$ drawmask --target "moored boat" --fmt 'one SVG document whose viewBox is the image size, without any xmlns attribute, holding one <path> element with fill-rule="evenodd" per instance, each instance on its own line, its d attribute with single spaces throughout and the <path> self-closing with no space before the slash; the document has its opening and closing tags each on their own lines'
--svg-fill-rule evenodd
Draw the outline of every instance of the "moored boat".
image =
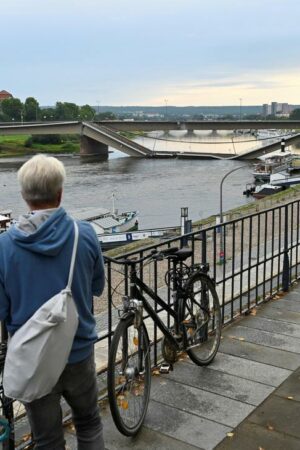
<svg viewBox="0 0 300 450">
<path fill-rule="evenodd" d="M 299 184 L 300 184 L 300 175 L 293 175 L 288 171 L 281 171 L 283 172 L 278 172 L 271 175 L 270 180 L 271 184 L 275 186 L 287 187 L 292 185 Z"/>
<path fill-rule="evenodd" d="M 255 189 L 252 194 L 254 198 L 259 199 L 261 199 L 269 195 L 271 195 L 281 191 L 283 188 L 280 186 L 274 186 L 271 184 L 264 184 L 260 185 L 257 185 Z"/>
<path fill-rule="evenodd" d="M 294 159 L 294 155 L 290 151 L 282 150 L 277 151 L 270 153 L 259 158 L 260 162 L 255 164 L 252 173 L 256 181 L 270 181 L 271 174 L 277 171 L 286 170 L 290 165 Z"/>
<path fill-rule="evenodd" d="M 97 210 L 89 208 L 85 208 L 78 212 L 70 213 L 74 218 L 80 220 L 84 220 L 90 222 L 96 232 L 97 235 L 100 235 L 110 233 L 118 233 L 138 229 L 138 211 L 131 211 L 120 213 L 120 214 L 116 211 L 113 212 L 109 210 L 101 208 Z"/>
</svg>

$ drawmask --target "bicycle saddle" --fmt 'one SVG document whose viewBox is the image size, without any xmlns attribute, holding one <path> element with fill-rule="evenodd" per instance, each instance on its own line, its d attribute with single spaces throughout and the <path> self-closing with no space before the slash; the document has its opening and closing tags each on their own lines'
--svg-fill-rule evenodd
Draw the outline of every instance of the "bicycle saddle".
<svg viewBox="0 0 300 450">
<path fill-rule="evenodd" d="M 192 256 L 193 252 L 194 251 L 187 247 L 183 247 L 175 252 L 174 255 L 175 258 L 180 261 L 185 261 L 188 257 Z"/>
</svg>

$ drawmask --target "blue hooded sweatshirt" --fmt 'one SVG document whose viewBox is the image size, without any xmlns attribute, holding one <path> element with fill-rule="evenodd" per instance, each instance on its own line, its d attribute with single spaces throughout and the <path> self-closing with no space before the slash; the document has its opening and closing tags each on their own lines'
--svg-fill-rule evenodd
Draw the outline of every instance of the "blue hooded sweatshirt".
<svg viewBox="0 0 300 450">
<path fill-rule="evenodd" d="M 61 206 L 48 216 L 30 233 L 25 231 L 17 225 L 10 227 L 8 231 L 0 235 L 0 320 L 5 320 L 8 331 L 11 335 L 28 320 L 42 304 L 66 287 L 69 273 L 71 256 L 74 240 L 74 227 L 73 220 Z M 101 295 L 104 287 L 104 273 L 103 260 L 98 239 L 91 225 L 86 222 L 78 222 L 79 232 L 79 238 L 72 287 L 73 296 L 78 309 L 79 323 L 68 363 L 74 363 L 82 361 L 92 353 L 93 345 L 97 338 L 95 326 L 95 321 L 92 310 L 93 295 Z"/>
</svg>

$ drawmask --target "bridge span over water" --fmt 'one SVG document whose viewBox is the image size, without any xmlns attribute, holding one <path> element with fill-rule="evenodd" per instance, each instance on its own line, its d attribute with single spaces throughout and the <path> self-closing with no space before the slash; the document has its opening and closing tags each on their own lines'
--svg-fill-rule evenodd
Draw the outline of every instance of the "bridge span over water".
<svg viewBox="0 0 300 450">
<path fill-rule="evenodd" d="M 80 156 L 98 156 L 104 158 L 108 158 L 108 147 L 110 146 L 133 157 L 161 158 L 175 157 L 184 158 L 239 159 L 254 159 L 264 154 L 280 148 L 281 144 L 281 137 L 277 141 L 267 145 L 256 148 L 235 155 L 229 154 L 219 153 L 187 152 L 189 151 L 179 152 L 153 151 L 120 134 L 123 131 L 142 131 L 146 132 L 153 131 L 187 130 L 187 131 L 200 130 L 236 130 L 249 129 L 253 130 L 266 129 L 300 129 L 300 121 L 191 121 L 187 122 L 173 121 L 157 122 L 159 121 L 110 121 L 92 122 L 70 121 L 9 124 L 7 123 L 0 125 L 0 135 L 31 134 L 29 135 L 46 134 L 77 134 L 81 135 Z M 292 136 L 285 139 L 286 145 L 290 145 L 296 142 L 300 141 L 300 134 L 297 133 Z"/>
</svg>

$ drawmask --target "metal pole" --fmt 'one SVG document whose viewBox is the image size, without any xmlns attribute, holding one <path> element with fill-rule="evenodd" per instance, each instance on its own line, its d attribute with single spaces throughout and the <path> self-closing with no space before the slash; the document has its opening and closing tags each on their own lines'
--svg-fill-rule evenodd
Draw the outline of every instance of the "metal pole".
<svg viewBox="0 0 300 450">
<path fill-rule="evenodd" d="M 221 264 L 224 260 L 224 251 L 223 232 L 223 226 L 222 228 L 223 220 L 223 194 L 222 190 L 223 188 L 223 184 L 226 178 L 232 173 L 238 170 L 247 167 L 244 165 L 233 169 L 226 173 L 223 177 L 220 184 L 220 250 L 219 261 Z"/>
<path fill-rule="evenodd" d="M 181 210 L 181 235 L 184 235 L 185 233 L 185 224 L 188 219 L 188 208 L 186 207 L 182 207 Z"/>
<path fill-rule="evenodd" d="M 288 205 L 286 205 L 285 208 L 285 216 L 284 237 L 284 247 L 283 264 L 282 281 L 283 291 L 286 292 L 289 290 L 290 280 L 290 269 L 289 265 L 288 244 Z"/>
<path fill-rule="evenodd" d="M 181 236 L 183 236 L 186 232 L 186 223 L 188 219 L 188 208 L 186 207 L 182 207 L 181 210 Z M 182 246 L 184 246 L 187 244 L 186 239 L 182 239 L 181 242 Z"/>
</svg>

